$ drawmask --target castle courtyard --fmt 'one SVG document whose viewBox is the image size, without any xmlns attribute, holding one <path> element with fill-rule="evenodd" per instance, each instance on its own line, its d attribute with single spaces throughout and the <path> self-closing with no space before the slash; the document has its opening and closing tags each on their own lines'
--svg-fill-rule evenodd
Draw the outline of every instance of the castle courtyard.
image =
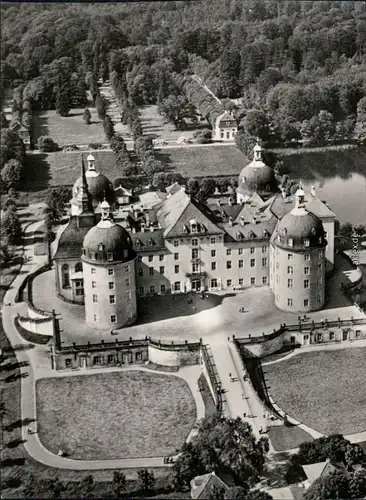
<svg viewBox="0 0 366 500">
<path fill-rule="evenodd" d="M 196 420 L 197 412 L 191 390 L 184 378 L 137 370 L 126 370 L 95 375 L 52 378 L 38 380 L 36 385 L 38 432 L 41 442 L 47 449 L 56 454 L 61 448 L 71 459 L 82 460 L 100 460 L 164 456 L 177 453 L 187 438 Z"/>
</svg>

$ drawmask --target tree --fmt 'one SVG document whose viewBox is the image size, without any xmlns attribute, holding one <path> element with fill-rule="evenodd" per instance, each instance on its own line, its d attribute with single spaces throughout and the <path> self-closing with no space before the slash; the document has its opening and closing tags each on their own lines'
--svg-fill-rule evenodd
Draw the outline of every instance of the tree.
<svg viewBox="0 0 366 500">
<path fill-rule="evenodd" d="M 213 485 L 213 486 L 211 489 L 207 498 L 209 500 L 224 500 L 225 496 L 225 487 L 223 486 L 219 486 Z"/>
<path fill-rule="evenodd" d="M 6 267 L 9 263 L 13 261 L 15 254 L 13 249 L 8 243 L 7 238 L 2 237 L 0 243 L 0 266 L 2 267 Z"/>
<path fill-rule="evenodd" d="M 91 493 L 93 489 L 94 485 L 94 480 L 93 475 L 89 474 L 90 475 L 85 476 L 82 481 L 82 493 L 84 498 L 89 498 L 91 497 Z"/>
<path fill-rule="evenodd" d="M 160 114 L 164 116 L 168 120 L 172 122 L 177 130 L 181 130 L 185 128 L 185 123 L 184 119 L 192 116 L 195 112 L 192 106 L 184 96 L 171 95 L 161 101 L 158 109 Z"/>
<path fill-rule="evenodd" d="M 266 492 L 265 491 L 255 490 L 256 491 L 251 491 L 247 494 L 246 499 L 247 500 L 273 500 L 273 497 Z"/>
<path fill-rule="evenodd" d="M 365 468 L 359 469 L 353 472 L 350 479 L 349 484 L 349 489 L 351 498 L 359 499 L 366 497 L 366 470 Z"/>
<path fill-rule="evenodd" d="M 197 143 L 202 144 L 206 144 L 211 142 L 212 136 L 212 131 L 209 129 L 204 129 L 202 130 L 197 130 L 193 135 L 197 142 Z"/>
<path fill-rule="evenodd" d="M 26 499 L 31 498 L 36 498 L 37 495 L 39 491 L 39 485 L 37 484 L 37 480 L 34 474 L 29 473 L 24 475 L 23 476 L 22 480 L 23 479 L 21 491 L 21 496 Z"/>
<path fill-rule="evenodd" d="M 200 189 L 200 185 L 197 179 L 193 178 L 189 178 L 191 179 L 188 179 L 186 191 L 187 193 L 188 194 L 195 198 L 196 198 L 198 194 Z"/>
<path fill-rule="evenodd" d="M 243 127 L 247 134 L 256 137 L 258 137 L 264 141 L 267 141 L 270 133 L 269 128 L 269 122 L 265 112 L 261 110 L 253 109 L 248 111 L 245 117 L 242 122 Z"/>
<path fill-rule="evenodd" d="M 0 117 L 0 127 L 1 129 L 8 128 L 9 126 L 9 121 L 8 121 L 4 112 L 1 112 Z"/>
<path fill-rule="evenodd" d="M 97 111 L 98 117 L 102 120 L 103 120 L 106 114 L 106 104 L 104 99 L 99 93 L 96 97 L 95 102 L 95 106 Z"/>
<path fill-rule="evenodd" d="M 24 144 L 22 140 L 17 133 L 12 130 L 8 129 L 1 129 L 1 145 L 0 164 L 0 168 L 2 168 L 4 164 L 14 158 L 24 165 L 25 157 L 25 148 Z"/>
<path fill-rule="evenodd" d="M 57 113 L 64 117 L 68 116 L 71 106 L 70 90 L 68 85 L 66 84 L 62 86 L 57 88 L 56 95 L 56 100 L 55 104 Z"/>
<path fill-rule="evenodd" d="M 247 484 L 244 486 L 236 486 L 228 488 L 225 493 L 225 500 L 246 500 L 249 489 Z"/>
<path fill-rule="evenodd" d="M 5 238 L 10 244 L 18 244 L 21 238 L 22 231 L 20 222 L 19 217 L 15 211 L 11 210 L 6 210 L 2 217 L 1 232 L 1 236 Z"/>
<path fill-rule="evenodd" d="M 346 474 L 340 470 L 336 470 L 331 473 L 323 477 L 321 477 L 314 482 L 305 493 L 302 500 L 315 500 L 338 499 L 343 499 L 350 498 L 349 480 Z"/>
<path fill-rule="evenodd" d="M 118 497 L 122 496 L 125 491 L 126 487 L 126 477 L 124 473 L 119 471 L 114 471 L 113 476 L 113 480 L 112 485 L 114 494 Z"/>
<path fill-rule="evenodd" d="M 139 485 L 142 491 L 152 491 L 155 483 L 155 479 L 154 474 L 153 472 L 146 469 L 141 469 L 137 471 L 138 477 L 138 479 Z"/>
<path fill-rule="evenodd" d="M 199 184 L 200 188 L 197 197 L 198 200 L 203 202 L 207 201 L 207 197 L 208 198 L 214 194 L 216 186 L 216 183 L 214 179 L 210 178 L 204 178 L 199 180 Z"/>
<path fill-rule="evenodd" d="M 362 144 L 366 144 L 366 96 L 359 100 L 359 101 L 357 105 L 357 115 L 355 131 L 355 136 L 356 140 Z"/>
<path fill-rule="evenodd" d="M 115 134 L 114 125 L 109 115 L 107 114 L 106 113 L 103 119 L 103 126 L 106 137 L 109 142 L 111 139 Z"/>
<path fill-rule="evenodd" d="M 21 181 L 23 170 L 23 166 L 19 161 L 15 159 L 11 159 L 6 163 L 1 171 L 1 176 L 8 190 L 11 188 L 15 188 L 19 187 Z"/>
<path fill-rule="evenodd" d="M 85 120 L 85 123 L 89 125 L 91 122 L 91 114 L 89 109 L 87 108 L 86 107 L 83 113 L 83 117 L 82 115 L 84 122 Z"/>
<path fill-rule="evenodd" d="M 52 138 L 48 136 L 40 136 L 38 139 L 37 143 L 40 151 L 45 152 L 53 152 L 58 150 L 59 148 L 58 144 L 54 142 Z"/>
</svg>

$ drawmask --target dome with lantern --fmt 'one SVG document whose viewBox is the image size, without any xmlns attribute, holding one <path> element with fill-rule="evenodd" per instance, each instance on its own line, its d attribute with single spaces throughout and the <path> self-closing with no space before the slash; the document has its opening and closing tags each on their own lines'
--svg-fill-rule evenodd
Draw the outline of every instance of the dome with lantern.
<svg viewBox="0 0 366 500">
<path fill-rule="evenodd" d="M 259 141 L 257 139 L 257 144 L 253 147 L 254 156 L 252 161 L 246 166 L 241 171 L 238 178 L 238 186 L 236 190 L 238 196 L 243 198 L 250 197 L 255 193 L 259 194 L 262 197 L 267 197 L 278 192 L 278 186 L 273 169 L 264 163 L 262 158 L 263 148 L 259 145 Z"/>
<path fill-rule="evenodd" d="M 92 202 L 94 210 L 105 198 L 109 204 L 114 205 L 115 197 L 113 186 L 107 177 L 100 173 L 96 172 L 95 165 L 95 157 L 90 153 L 87 158 L 88 168 L 85 174 L 88 190 L 92 198 Z M 83 184 L 82 177 L 79 177 L 74 184 L 72 191 L 74 197 L 76 197 Z"/>
<path fill-rule="evenodd" d="M 323 225 L 320 219 L 312 213 L 306 210 L 305 205 L 305 193 L 301 187 L 295 192 L 296 203 L 295 207 L 280 220 L 278 222 L 272 236 L 272 241 L 278 247 L 290 250 L 304 250 L 307 248 L 318 248 L 325 247 L 327 243 L 325 239 L 325 234 Z"/>
<path fill-rule="evenodd" d="M 110 206 L 106 199 L 100 205 L 102 212 L 102 217 L 98 224 L 91 228 L 86 235 L 83 241 L 83 251 L 82 260 L 90 263 L 127 262 L 131 260 L 135 257 L 135 253 L 130 235 L 123 227 L 113 221 L 110 216 Z"/>
</svg>

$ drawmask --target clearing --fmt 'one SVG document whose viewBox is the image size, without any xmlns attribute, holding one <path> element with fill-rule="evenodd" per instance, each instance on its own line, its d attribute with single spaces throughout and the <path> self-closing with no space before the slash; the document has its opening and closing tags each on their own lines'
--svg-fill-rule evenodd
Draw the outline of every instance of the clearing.
<svg viewBox="0 0 366 500">
<path fill-rule="evenodd" d="M 366 378 L 365 348 L 349 348 L 339 350 L 311 352 L 297 355 L 288 360 L 265 366 L 266 375 L 271 394 L 276 402 L 288 415 L 318 431 L 325 434 L 339 433 L 346 435 L 366 431 L 366 386 L 364 382 Z"/>
<path fill-rule="evenodd" d="M 184 443 L 195 422 L 196 410 L 193 398 L 187 383 L 179 377 L 145 372 L 136 370 L 127 371 L 37 380 L 37 411 L 39 435 L 41 441 L 46 448 L 56 454 L 60 448 L 67 452 L 70 458 L 88 460 L 164 456 L 175 453 Z"/>
</svg>

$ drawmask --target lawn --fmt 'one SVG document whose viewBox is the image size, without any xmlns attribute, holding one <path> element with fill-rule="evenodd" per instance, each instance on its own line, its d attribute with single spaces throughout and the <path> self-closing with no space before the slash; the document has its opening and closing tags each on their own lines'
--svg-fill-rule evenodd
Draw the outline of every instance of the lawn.
<svg viewBox="0 0 366 500">
<path fill-rule="evenodd" d="M 269 428 L 268 436 L 273 447 L 275 451 L 285 451 L 291 449 L 297 448 L 302 443 L 308 441 L 312 441 L 313 439 L 307 432 L 300 428 L 296 426 L 287 427 L 283 425 L 279 426 L 274 426 Z"/>
<path fill-rule="evenodd" d="M 46 154 L 28 154 L 27 157 L 24 186 L 23 190 L 32 192 L 46 189 L 53 186 L 63 185 L 72 186 L 81 173 L 81 152 L 72 152 L 70 153 L 58 152 Z M 120 175 L 116 165 L 114 153 L 110 151 L 93 151 L 93 154 L 96 159 L 96 167 L 97 171 L 107 176 L 111 182 Z M 83 152 L 86 160 L 87 153 Z"/>
<path fill-rule="evenodd" d="M 84 108 L 71 109 L 68 117 L 63 117 L 57 114 L 55 110 L 43 111 L 34 117 L 33 139 L 36 144 L 38 137 L 46 135 L 49 136 L 61 147 L 68 144 L 85 145 L 92 143 L 105 143 L 106 140 L 101 122 L 96 112 L 95 108 L 89 108 L 92 116 L 91 123 L 87 126 L 82 117 Z"/>
<path fill-rule="evenodd" d="M 185 381 L 178 377 L 137 371 L 104 373 L 102 374 L 37 380 L 37 404 L 39 437 L 44 446 L 56 454 L 61 447 L 74 459 L 109 459 L 164 456 L 176 452 L 184 443 L 196 419 L 196 410 L 192 395 Z"/>
<path fill-rule="evenodd" d="M 176 171 L 185 177 L 192 177 L 197 176 L 201 177 L 208 176 L 216 176 L 223 175 L 238 176 L 240 172 L 249 162 L 248 158 L 237 149 L 235 145 L 225 146 L 217 146 L 213 145 L 189 147 L 188 145 L 177 148 L 164 148 L 156 150 L 156 158 L 161 161 L 166 166 L 167 170 L 172 170 Z"/>
<path fill-rule="evenodd" d="M 270 392 L 277 404 L 290 416 L 324 434 L 340 433 L 344 435 L 366 431 L 366 367 L 365 358 L 366 352 L 364 348 L 349 348 L 331 351 L 322 351 L 299 354 L 288 360 L 274 364 L 265 366 L 266 376 Z"/>
</svg>

